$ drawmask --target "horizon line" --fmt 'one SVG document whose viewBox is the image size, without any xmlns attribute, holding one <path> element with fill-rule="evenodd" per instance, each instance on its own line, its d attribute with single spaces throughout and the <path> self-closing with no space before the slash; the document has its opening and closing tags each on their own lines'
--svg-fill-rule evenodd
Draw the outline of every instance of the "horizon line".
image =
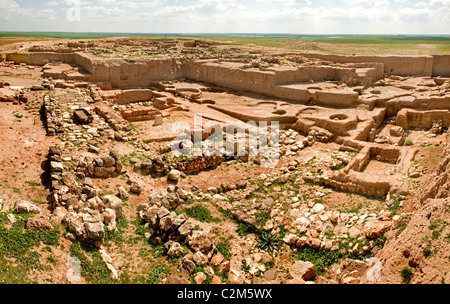
<svg viewBox="0 0 450 304">
<path fill-rule="evenodd" d="M 52 33 L 71 34 L 125 34 L 148 35 L 274 35 L 297 36 L 360 36 L 450 36 L 450 34 L 389 34 L 385 33 L 371 34 L 365 34 L 361 33 L 357 34 L 340 34 L 336 33 L 324 34 L 290 33 L 275 33 L 253 32 L 219 32 L 213 33 L 191 32 L 172 32 L 168 33 L 160 32 L 86 32 L 64 31 L 0 31 L 0 33 L 47 33 L 54 34 Z"/>
</svg>

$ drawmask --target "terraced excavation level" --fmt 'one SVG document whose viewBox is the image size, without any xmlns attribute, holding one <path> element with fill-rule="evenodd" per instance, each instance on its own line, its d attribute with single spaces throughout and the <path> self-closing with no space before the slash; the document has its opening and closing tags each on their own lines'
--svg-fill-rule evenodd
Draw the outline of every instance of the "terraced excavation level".
<svg viewBox="0 0 450 304">
<path fill-rule="evenodd" d="M 108 38 L 92 40 L 26 42 L 2 53 L 0 64 L 0 141 L 5 144 L 0 147 L 0 219 L 2 238 L 17 237 L 15 233 L 38 240 L 22 250 L 8 250 L 0 243 L 0 264 L 8 269 L 18 268 L 18 282 L 71 283 L 66 276 L 68 256 L 80 258 L 83 276 L 76 279 L 82 283 L 292 283 L 373 283 L 366 274 L 372 268 L 367 259 L 374 258 L 382 265 L 380 283 L 401 283 L 403 268 L 412 269 L 414 283 L 450 282 L 447 200 L 448 129 L 450 122 L 450 56 L 345 56 L 292 52 L 286 48 L 261 52 L 235 48 L 230 44 L 209 40 L 186 41 L 176 39 Z M 6 270 L 0 272 L 0 279 L 15 283 Z M 17 260 L 34 260 L 33 268 Z"/>
</svg>

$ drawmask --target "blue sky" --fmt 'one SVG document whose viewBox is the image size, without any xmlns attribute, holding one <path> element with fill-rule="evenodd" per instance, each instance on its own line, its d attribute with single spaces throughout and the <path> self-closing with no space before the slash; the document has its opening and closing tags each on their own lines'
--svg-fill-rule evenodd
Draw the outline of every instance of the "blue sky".
<svg viewBox="0 0 450 304">
<path fill-rule="evenodd" d="M 0 31 L 54 31 L 164 33 L 278 33 L 301 34 L 450 34 L 450 0 L 317 0 L 148 0 L 47 0 L 41 1 L 19 0 L 0 0 Z M 77 1 L 80 8 L 79 21 L 69 17 L 76 16 Z"/>
</svg>

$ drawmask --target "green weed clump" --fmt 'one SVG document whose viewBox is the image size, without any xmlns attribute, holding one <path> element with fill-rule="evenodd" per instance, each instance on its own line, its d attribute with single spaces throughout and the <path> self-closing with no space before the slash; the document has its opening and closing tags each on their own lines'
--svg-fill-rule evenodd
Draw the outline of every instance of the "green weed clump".
<svg viewBox="0 0 450 304">
<path fill-rule="evenodd" d="M 413 273 L 411 269 L 412 268 L 406 267 L 402 269 L 400 273 L 403 280 L 403 283 L 408 284 L 410 283 L 413 276 Z"/>
</svg>

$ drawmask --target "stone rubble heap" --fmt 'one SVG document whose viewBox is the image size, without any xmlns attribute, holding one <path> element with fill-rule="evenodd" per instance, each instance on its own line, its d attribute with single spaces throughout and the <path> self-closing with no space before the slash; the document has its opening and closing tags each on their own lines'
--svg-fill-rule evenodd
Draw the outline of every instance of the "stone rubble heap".
<svg viewBox="0 0 450 304">
<path fill-rule="evenodd" d="M 284 239 L 285 243 L 301 248 L 308 247 L 321 250 L 333 251 L 340 250 L 339 243 L 351 239 L 348 245 L 348 252 L 355 254 L 366 254 L 376 247 L 372 240 L 378 238 L 388 229 L 393 226 L 401 219 L 400 215 L 392 216 L 391 211 L 383 210 L 377 213 L 369 213 L 359 214 L 335 211 L 327 211 L 325 205 L 316 201 L 327 194 L 320 192 L 313 194 L 305 201 L 300 195 L 287 196 L 274 190 L 270 195 L 264 196 L 259 200 L 251 197 L 258 198 L 258 194 L 252 186 L 241 192 L 240 199 L 232 194 L 221 200 L 216 200 L 216 204 L 220 207 L 231 212 L 238 220 L 267 231 L 277 231 L 280 226 L 289 232 Z M 295 183 L 302 183 L 302 178 L 287 172 L 280 179 L 278 175 L 271 176 L 263 175 L 261 181 L 266 189 L 275 182 L 280 185 L 284 185 L 291 176 L 295 178 Z M 263 226 L 259 227 L 255 215 L 259 212 L 267 212 L 271 216 Z M 234 198 L 233 203 L 229 204 L 227 197 Z M 289 208 L 283 207 L 283 202 L 289 202 Z M 242 199 L 246 197 L 252 199 Z"/>
<path fill-rule="evenodd" d="M 123 203 L 121 199 L 113 195 L 99 197 L 99 190 L 95 188 L 93 181 L 87 177 L 78 182 L 75 174 L 66 168 L 61 159 L 62 151 L 60 147 L 56 146 L 52 146 L 49 150 L 48 159 L 50 164 L 51 186 L 51 194 L 50 199 L 54 215 L 61 218 L 63 222 L 67 223 L 69 230 L 73 233 L 67 236 L 70 240 L 75 240 L 75 236 L 83 241 L 91 243 L 99 247 L 104 243 L 105 231 L 105 225 L 108 231 L 112 232 L 116 231 L 116 221 L 122 214 L 122 207 Z M 111 162 L 115 159 L 111 156 Z"/>
<path fill-rule="evenodd" d="M 229 262 L 224 262 L 223 256 L 219 253 L 210 236 L 200 231 L 194 230 L 194 224 L 182 214 L 178 215 L 174 212 L 170 212 L 165 206 L 172 208 L 176 207 L 181 197 L 190 196 L 190 194 L 181 188 L 174 187 L 168 192 L 176 195 L 178 199 L 170 198 L 170 194 L 167 199 L 160 195 L 153 195 L 149 197 L 149 204 L 143 204 L 139 206 L 139 216 L 152 226 L 152 232 L 145 237 L 154 237 L 156 242 L 164 242 L 164 252 L 169 256 L 180 256 L 184 254 L 184 250 L 180 243 L 184 241 L 194 252 L 190 252 L 180 260 L 179 266 L 180 270 L 189 274 L 193 273 L 196 265 L 202 266 L 207 265 L 213 265 L 223 269 L 229 268 Z M 214 270 L 211 275 L 214 276 Z M 214 279 L 218 280 L 218 276 Z M 175 201 L 175 204 L 170 203 Z"/>
</svg>

